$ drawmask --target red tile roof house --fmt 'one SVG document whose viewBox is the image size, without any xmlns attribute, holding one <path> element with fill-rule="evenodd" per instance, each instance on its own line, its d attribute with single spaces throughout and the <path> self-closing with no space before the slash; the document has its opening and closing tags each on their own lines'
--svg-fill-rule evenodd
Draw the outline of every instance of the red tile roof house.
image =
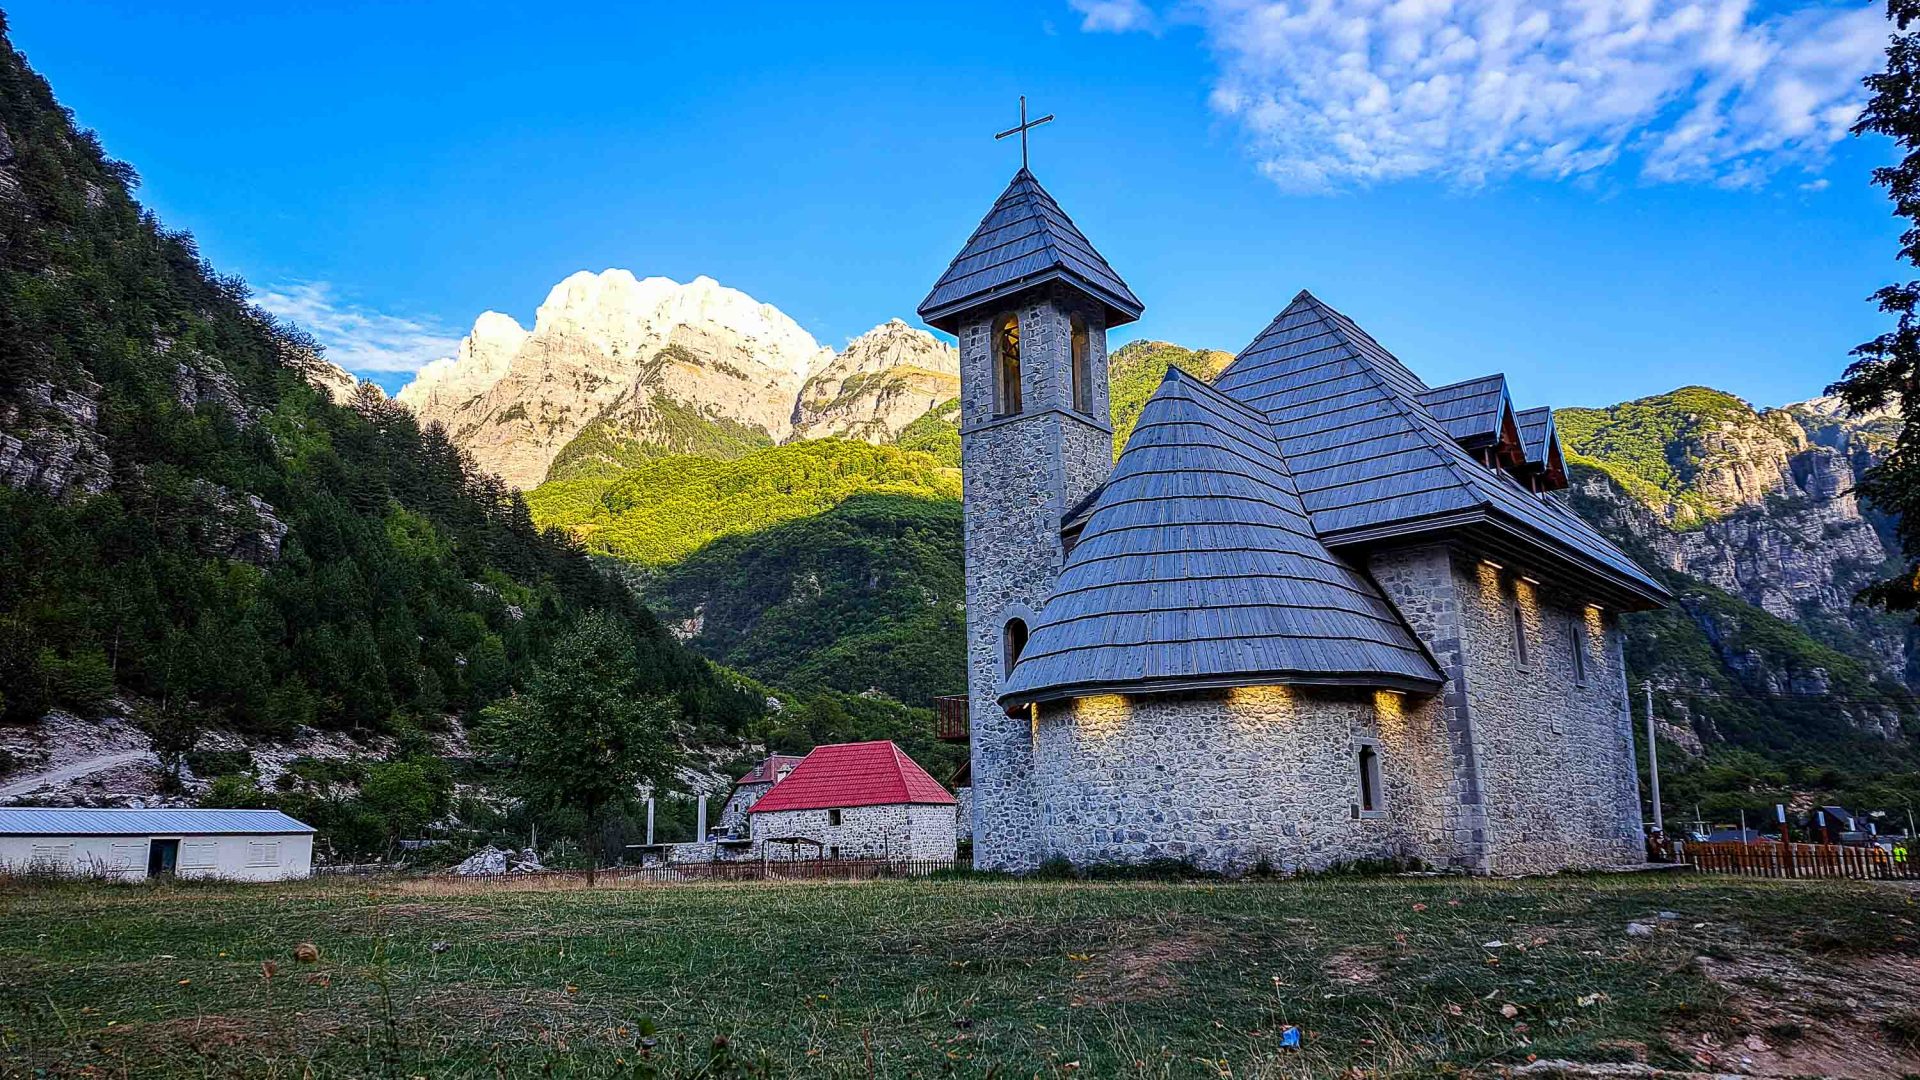
<svg viewBox="0 0 1920 1080">
<path fill-rule="evenodd" d="M 748 834 L 748 810 L 782 778 L 803 760 L 802 755 L 770 754 L 739 779 L 720 816 L 719 825 L 728 836 L 743 837 Z"/>
<path fill-rule="evenodd" d="M 824 745 L 814 749 L 751 808 L 752 835 L 772 858 L 951 859 L 956 855 L 956 799 L 892 741 Z"/>
</svg>

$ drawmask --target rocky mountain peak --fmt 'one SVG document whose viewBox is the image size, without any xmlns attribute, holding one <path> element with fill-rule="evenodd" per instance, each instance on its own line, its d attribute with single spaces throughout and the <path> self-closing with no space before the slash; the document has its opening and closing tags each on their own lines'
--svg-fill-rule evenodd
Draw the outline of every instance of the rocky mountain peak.
<svg viewBox="0 0 1920 1080">
<path fill-rule="evenodd" d="M 545 479 L 556 458 L 623 461 L 636 454 L 745 446 L 836 434 L 886 443 L 915 418 L 958 394 L 958 355 L 952 346 L 895 318 L 854 339 L 843 352 L 825 348 L 780 309 L 702 275 L 686 283 L 613 269 L 572 273 L 553 287 L 537 311 L 531 331 L 498 311 L 482 313 L 454 356 L 430 363 L 397 397 L 424 421 L 442 423 L 455 443 L 515 487 L 529 488 Z M 566 451 L 583 437 L 593 445 Z"/>
<path fill-rule="evenodd" d="M 896 317 L 858 336 L 805 384 L 795 405 L 795 438 L 842 436 L 878 442 L 891 442 L 907 425 L 959 393 L 959 358 L 957 350 L 928 332 L 912 328 Z"/>
</svg>

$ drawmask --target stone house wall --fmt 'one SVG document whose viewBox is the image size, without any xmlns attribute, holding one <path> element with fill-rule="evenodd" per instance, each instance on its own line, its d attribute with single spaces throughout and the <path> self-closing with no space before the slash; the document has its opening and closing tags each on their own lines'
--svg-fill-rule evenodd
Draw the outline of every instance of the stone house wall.
<svg viewBox="0 0 1920 1080">
<path fill-rule="evenodd" d="M 753 815 L 753 839 L 766 845 L 775 858 L 784 857 L 790 845 L 776 842 L 782 838 L 803 837 L 818 841 L 826 858 L 953 859 L 956 846 L 955 807 L 951 805 L 891 804 L 840 809 L 840 825 L 829 824 L 831 811 L 824 809 L 777 811 Z M 815 857 L 804 845 L 798 857 Z"/>
<path fill-rule="evenodd" d="M 773 782 L 737 785 L 722 810 L 717 824 L 731 836 L 745 836 L 749 833 L 748 812 L 753 804 L 773 786 Z"/>
<path fill-rule="evenodd" d="M 1104 313 L 1091 305 L 1079 308 L 1088 326 L 1093 414 L 1071 410 L 1070 316 L 1086 300 L 1070 289 L 1035 290 L 1009 303 L 1021 321 L 1022 414 L 994 418 L 994 364 L 991 345 L 992 318 L 1008 308 L 990 309 L 960 327 L 963 487 L 966 552 L 967 651 L 973 790 L 970 831 L 976 838 L 975 863 L 983 868 L 1019 870 L 1035 866 L 1037 801 L 1032 783 L 1033 723 L 1029 710 L 1010 718 L 996 700 L 1004 683 L 1005 627 L 1014 616 L 1032 623 L 1062 569 L 1064 554 L 1059 532 L 1062 517 L 1103 482 L 1112 468 Z"/>
</svg>

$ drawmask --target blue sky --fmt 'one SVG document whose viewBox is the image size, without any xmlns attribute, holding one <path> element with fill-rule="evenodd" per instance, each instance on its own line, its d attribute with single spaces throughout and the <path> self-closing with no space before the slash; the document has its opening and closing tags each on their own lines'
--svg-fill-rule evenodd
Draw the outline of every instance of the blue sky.
<svg viewBox="0 0 1920 1080">
<path fill-rule="evenodd" d="M 1060 118 L 1034 134 L 1034 170 L 1148 305 L 1146 317 L 1120 334 L 1238 350 L 1303 286 L 1348 312 L 1435 384 L 1503 369 L 1522 404 L 1595 405 L 1701 382 L 1771 405 L 1814 395 L 1843 369 L 1848 349 L 1883 326 L 1865 296 L 1899 272 L 1892 259 L 1897 226 L 1867 174 L 1891 154 L 1883 140 L 1839 137 L 1886 30 L 1863 5 L 1670 0 L 1565 7 L 1503 0 L 1192 0 L 1172 7 L 1133 0 L 1044 0 L 1040 3 L 599 5 L 122 3 L 99 0 L 18 0 L 7 7 L 14 42 L 108 149 L 141 171 L 142 197 L 171 227 L 190 229 L 211 261 L 311 324 L 339 359 L 396 388 L 489 308 L 529 322 L 549 287 L 574 270 L 617 267 L 684 280 L 703 273 L 781 308 L 829 345 L 912 309 L 1018 165 L 1018 148 L 989 136 L 1013 121 L 1016 94 Z"/>
</svg>

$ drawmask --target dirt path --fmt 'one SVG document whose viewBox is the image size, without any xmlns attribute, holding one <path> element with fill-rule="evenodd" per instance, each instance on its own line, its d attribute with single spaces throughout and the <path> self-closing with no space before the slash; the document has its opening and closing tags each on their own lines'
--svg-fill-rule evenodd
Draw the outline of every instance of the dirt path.
<svg viewBox="0 0 1920 1080">
<path fill-rule="evenodd" d="M 23 796 L 46 786 L 68 782 L 123 765 L 146 762 L 157 764 L 157 759 L 149 750 L 130 750 L 87 758 L 37 775 L 0 784 L 0 799 Z"/>
</svg>

